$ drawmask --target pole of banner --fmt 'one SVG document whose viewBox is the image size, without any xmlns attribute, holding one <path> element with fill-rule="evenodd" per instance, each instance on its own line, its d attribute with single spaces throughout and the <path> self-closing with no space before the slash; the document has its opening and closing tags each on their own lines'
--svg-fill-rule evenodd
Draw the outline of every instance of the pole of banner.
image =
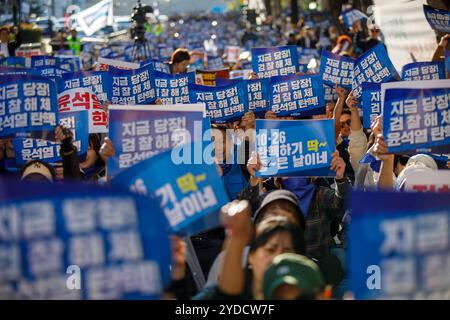
<svg viewBox="0 0 450 320">
<path fill-rule="evenodd" d="M 206 283 L 206 281 L 194 248 L 192 243 L 190 237 L 185 237 L 184 239 L 186 243 L 186 257 L 187 263 L 192 273 L 193 278 L 196 284 L 198 291 L 201 291 L 204 287 Z"/>
</svg>

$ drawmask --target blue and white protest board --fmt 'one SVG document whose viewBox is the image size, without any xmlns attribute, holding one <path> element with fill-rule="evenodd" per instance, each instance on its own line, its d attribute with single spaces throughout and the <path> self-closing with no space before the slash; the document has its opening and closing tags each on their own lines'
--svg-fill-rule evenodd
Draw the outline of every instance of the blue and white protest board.
<svg viewBox="0 0 450 320">
<path fill-rule="evenodd" d="M 151 74 L 150 68 L 147 66 L 138 69 L 128 70 L 124 70 L 111 67 L 109 71 L 111 78 L 112 85 L 110 91 L 111 103 L 114 104 L 127 105 L 148 104 L 152 102 L 156 99 L 156 92 Z"/>
<path fill-rule="evenodd" d="M 158 60 L 163 61 L 168 61 L 170 58 L 172 54 L 173 48 L 168 47 L 167 45 L 161 44 L 159 45 L 158 45 L 156 49 Z"/>
<path fill-rule="evenodd" d="M 263 177 L 276 176 L 334 176 L 335 172 L 330 170 L 331 155 L 335 150 L 334 127 L 334 123 L 332 119 L 322 120 L 263 120 L 257 119 L 256 122 L 256 150 L 259 155 L 262 166 L 261 170 L 257 171 L 257 176 Z"/>
<path fill-rule="evenodd" d="M 341 13 L 342 17 L 347 28 L 348 29 L 350 29 L 355 22 L 358 21 L 362 20 L 366 20 L 369 18 L 364 13 L 359 10 L 355 9 L 350 9 Z"/>
<path fill-rule="evenodd" d="M 220 226 L 219 209 L 228 202 L 228 197 L 215 165 L 216 164 L 174 163 L 174 155 L 175 149 L 172 149 L 139 163 L 115 177 L 111 182 L 112 186 L 122 187 L 141 194 L 150 196 L 159 203 L 169 222 L 172 232 L 184 235 L 193 235 Z"/>
<path fill-rule="evenodd" d="M 60 144 L 52 141 L 28 138 L 26 139 L 14 139 L 13 143 L 16 156 L 16 163 L 21 165 L 31 160 L 41 160 L 50 163 L 61 161 L 60 152 Z M 73 134 L 73 145 L 77 147 L 77 154 L 80 156 L 86 154 L 89 146 L 89 136 L 87 124 L 88 122 L 88 111 L 83 111 L 81 112 L 67 112 L 59 115 L 59 124 L 71 130 Z"/>
<path fill-rule="evenodd" d="M 60 113 L 69 112 L 88 111 L 89 115 L 88 124 L 89 122 L 89 133 L 108 133 L 108 118 L 107 111 L 102 106 L 96 94 L 89 88 L 75 88 L 66 90 L 58 94 L 58 109 Z"/>
<path fill-rule="evenodd" d="M 446 72 L 450 74 L 450 51 L 446 51 L 445 54 L 445 64 Z"/>
<path fill-rule="evenodd" d="M 310 62 L 312 59 L 316 59 L 320 57 L 320 53 L 319 53 L 318 49 L 309 48 L 297 47 L 298 58 L 299 68 L 297 71 L 302 71 L 302 72 L 306 71 L 304 70 Z"/>
<path fill-rule="evenodd" d="M 224 62 L 221 56 L 207 56 L 208 71 L 209 70 L 219 70 L 224 68 Z"/>
<path fill-rule="evenodd" d="M 171 70 L 169 64 L 162 62 L 158 60 L 153 59 L 149 59 L 149 60 L 141 62 L 141 67 L 143 67 L 147 65 L 150 65 L 151 70 L 160 72 L 168 74 L 171 74 Z"/>
<path fill-rule="evenodd" d="M 64 69 L 54 66 L 43 66 L 41 67 L 35 67 L 34 69 L 38 71 L 39 75 L 40 75 L 47 78 L 47 77 L 55 81 L 62 78 L 64 73 L 68 73 L 68 71 Z"/>
<path fill-rule="evenodd" d="M 450 80 L 433 80 L 431 81 L 420 81 L 389 83 L 381 85 L 381 91 L 383 115 L 383 136 L 387 144 L 389 153 L 412 151 L 424 153 L 450 153 Z"/>
<path fill-rule="evenodd" d="M 432 29 L 446 34 L 450 33 L 450 12 L 445 10 L 437 9 L 430 6 L 424 4 L 423 7 L 425 16 Z"/>
<path fill-rule="evenodd" d="M 0 66 L 0 75 L 5 75 L 3 74 L 12 75 L 35 75 L 40 76 L 40 72 L 38 70 L 29 68 L 16 67 L 12 67 Z"/>
<path fill-rule="evenodd" d="M 96 300 L 145 299 L 159 299 L 170 282 L 171 247 L 167 231 L 168 222 L 158 205 L 150 199 L 112 188 L 102 189 L 88 185 L 77 185 L 67 184 L 61 185 L 30 183 L 23 183 L 0 181 L 0 218 L 3 225 L 0 232 L 0 264 L 2 265 L 0 299 L 17 300 L 77 299 Z"/>
<path fill-rule="evenodd" d="M 334 87 L 337 85 L 347 89 L 351 89 L 353 77 L 354 59 L 338 55 L 325 50 L 322 50 L 322 56 L 320 66 L 320 72 L 322 76 L 324 83 L 330 86 Z"/>
<path fill-rule="evenodd" d="M 52 66 L 54 67 L 58 66 L 58 60 L 56 57 L 52 56 L 38 55 L 40 56 L 34 56 L 30 57 L 30 66 L 31 68 L 48 67 Z"/>
<path fill-rule="evenodd" d="M 339 96 L 335 93 L 335 89 L 327 85 L 324 85 L 324 97 L 325 103 L 334 103 L 337 101 L 338 97 Z"/>
<path fill-rule="evenodd" d="M 3 66 L 18 67 L 22 67 L 22 68 L 26 67 L 26 59 L 23 57 L 6 57 L 0 59 L 0 65 Z"/>
<path fill-rule="evenodd" d="M 260 48 L 251 48 L 252 60 L 252 68 L 259 78 L 269 78 L 275 76 L 282 76 L 294 74 L 297 72 L 298 57 L 297 48 L 296 46 L 284 46 L 280 47 Z"/>
<path fill-rule="evenodd" d="M 238 120 L 241 118 L 248 109 L 248 101 L 247 88 L 243 82 L 239 82 L 237 83 L 219 87 L 206 86 L 193 84 L 189 84 L 190 101 L 193 103 L 205 103 L 206 107 L 206 116 L 210 118 L 212 123 L 226 123 Z"/>
<path fill-rule="evenodd" d="M 322 77 L 321 75 L 292 75 L 290 76 L 272 77 L 269 89 L 270 97 L 270 109 L 279 116 L 308 116 L 325 113 L 324 87 Z"/>
<path fill-rule="evenodd" d="M 352 83 L 353 94 L 358 98 L 362 95 L 362 90 L 361 86 L 363 82 L 367 82 L 382 83 L 387 82 L 394 78 L 398 78 L 398 74 L 387 53 L 385 46 L 381 43 L 363 54 L 355 61 L 353 82 Z"/>
<path fill-rule="evenodd" d="M 356 299 L 393 299 L 398 300 L 415 299 L 419 300 L 428 299 L 448 299 L 448 293 L 450 289 L 450 279 L 448 269 L 450 257 L 450 198 L 448 194 L 394 193 L 387 193 L 379 192 L 355 192 L 351 198 L 351 209 L 352 213 L 349 238 L 349 268 L 350 288 Z"/>
<path fill-rule="evenodd" d="M 46 132 L 54 130 L 58 122 L 57 108 L 56 89 L 55 85 L 53 81 L 40 76 L 30 75 L 2 75 L 0 78 L 0 137 L 4 138 L 9 137 L 38 137 L 43 136 Z"/>
<path fill-rule="evenodd" d="M 97 61 L 98 63 L 96 67 L 96 71 L 107 71 L 112 67 L 119 69 L 129 70 L 141 68 L 139 63 L 129 62 L 113 59 L 102 58 L 98 58 Z"/>
<path fill-rule="evenodd" d="M 188 140 L 193 141 L 198 139 L 202 139 L 202 121 L 204 109 L 204 105 L 183 105 L 173 106 L 167 105 L 163 106 L 154 105 L 150 106 L 110 106 L 109 111 L 109 137 L 112 141 L 116 151 L 116 155 L 108 160 L 108 176 L 114 176 L 119 172 L 141 161 L 171 148 Z M 187 138 L 187 132 L 191 135 Z"/>
<path fill-rule="evenodd" d="M 75 56 L 57 55 L 59 56 L 55 56 L 59 59 L 59 66 L 60 68 L 68 71 L 69 72 L 76 72 L 81 71 L 81 61 L 79 56 Z"/>
<path fill-rule="evenodd" d="M 405 81 L 435 80 L 441 79 L 445 79 L 445 66 L 444 62 L 415 62 L 405 65 L 402 69 L 402 80 Z"/>
<path fill-rule="evenodd" d="M 248 111 L 253 111 L 257 115 L 264 115 L 266 111 L 268 111 L 270 107 L 269 97 L 269 93 L 270 79 L 254 79 L 252 80 L 244 80 L 243 82 L 247 85 L 248 103 Z"/>
<path fill-rule="evenodd" d="M 363 124 L 364 128 L 370 128 L 371 125 L 376 118 L 378 116 L 382 114 L 381 103 L 381 84 L 379 83 L 364 82 L 362 85 L 362 98 L 363 120 Z"/>
<path fill-rule="evenodd" d="M 87 88 L 91 90 L 97 97 L 100 102 L 103 103 L 110 100 L 110 98 L 108 94 L 111 86 L 111 80 L 109 75 L 107 72 L 95 71 L 82 71 L 84 72 L 65 73 L 62 78 L 58 82 L 58 92 L 59 94 L 63 93 L 67 90 L 81 88 Z"/>
<path fill-rule="evenodd" d="M 184 104 L 189 103 L 189 83 L 195 84 L 195 73 L 193 72 L 174 75 L 169 74 L 155 71 L 153 73 L 156 90 L 156 97 L 162 100 L 162 104 Z"/>
</svg>

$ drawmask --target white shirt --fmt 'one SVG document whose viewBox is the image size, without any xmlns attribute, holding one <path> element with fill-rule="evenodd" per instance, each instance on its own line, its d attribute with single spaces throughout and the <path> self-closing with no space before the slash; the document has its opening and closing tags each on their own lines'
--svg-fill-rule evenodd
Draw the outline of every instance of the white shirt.
<svg viewBox="0 0 450 320">
<path fill-rule="evenodd" d="M 1 43 L 0 46 L 0 53 L 5 57 L 9 57 L 8 44 L 9 43 Z"/>
</svg>

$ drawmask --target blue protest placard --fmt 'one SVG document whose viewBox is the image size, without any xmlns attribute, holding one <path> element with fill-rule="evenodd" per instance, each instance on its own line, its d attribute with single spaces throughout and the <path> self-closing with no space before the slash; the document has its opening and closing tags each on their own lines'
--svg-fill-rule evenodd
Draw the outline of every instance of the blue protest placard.
<svg viewBox="0 0 450 320">
<path fill-rule="evenodd" d="M 359 10 L 355 9 L 350 9 L 345 11 L 341 14 L 347 29 L 350 29 L 355 22 L 361 20 L 366 20 L 369 18 L 364 13 Z"/>
<path fill-rule="evenodd" d="M 80 72 L 68 73 L 63 74 L 62 79 L 58 80 L 58 93 L 62 93 L 67 90 L 71 89 L 82 88 L 87 88 L 91 90 L 95 94 L 101 103 L 110 100 L 109 96 L 109 92 L 111 85 L 111 80 L 109 75 L 107 72 L 99 71 L 84 71 Z"/>
<path fill-rule="evenodd" d="M 16 158 L 16 162 L 18 165 L 22 165 L 31 160 L 41 160 L 49 163 L 61 161 L 60 152 L 60 144 L 52 141 L 28 138 L 26 139 L 14 139 L 13 142 Z M 78 156 L 86 155 L 89 146 L 88 121 L 88 111 L 83 111 L 81 112 L 71 112 L 61 113 L 59 117 L 59 124 L 71 130 L 73 134 L 73 145 L 77 147 L 77 152 Z"/>
<path fill-rule="evenodd" d="M 52 56 L 38 55 L 40 56 L 31 56 L 30 59 L 30 66 L 31 68 L 48 67 L 56 67 L 58 64 L 58 60 L 56 57 Z"/>
<path fill-rule="evenodd" d="M 320 66 L 320 72 L 322 76 L 324 83 L 330 86 L 334 87 L 337 85 L 347 89 L 351 89 L 353 77 L 354 59 L 338 55 L 328 51 L 322 50 L 322 56 Z"/>
<path fill-rule="evenodd" d="M 224 68 L 224 62 L 221 56 L 207 56 L 208 70 L 220 70 Z"/>
<path fill-rule="evenodd" d="M 88 185 L 74 185 L 70 184 L 58 185 L 34 183 L 29 184 L 10 181 L 0 181 L 0 218 L 9 225 L 0 232 L 0 253 L 2 288 L 0 298 L 11 300 L 84 299 L 88 300 L 159 299 L 170 282 L 171 247 L 167 232 L 168 222 L 158 205 L 150 199 L 112 188 L 102 189 Z"/>
<path fill-rule="evenodd" d="M 296 116 L 294 117 L 307 116 L 326 113 L 325 112 L 324 87 L 322 77 L 321 75 L 290 75 L 292 76 L 272 77 L 269 89 L 270 97 L 270 109 L 279 116 Z"/>
<path fill-rule="evenodd" d="M 442 194 L 420 193 L 411 193 L 355 192 L 351 198 L 351 206 L 352 214 L 349 238 L 349 274 L 351 290 L 354 294 L 356 299 L 398 299 L 402 300 L 411 299 L 445 299 L 450 289 L 450 281 L 448 270 L 448 265 L 450 250 L 450 196 Z"/>
<path fill-rule="evenodd" d="M 151 76 L 151 72 L 150 67 L 146 66 L 138 69 L 128 70 L 119 69 L 112 67 L 110 67 L 109 71 L 111 78 L 112 85 L 110 91 L 111 103 L 114 104 L 127 105 L 148 104 L 152 102 L 156 99 L 156 92 L 153 80 Z"/>
<path fill-rule="evenodd" d="M 338 97 L 339 96 L 335 93 L 335 89 L 329 86 L 324 84 L 324 97 L 325 103 L 334 103 L 337 101 Z"/>
<path fill-rule="evenodd" d="M 275 76 L 282 76 L 294 74 L 297 72 L 298 57 L 297 48 L 296 46 L 284 46 L 280 47 L 260 48 L 251 48 L 252 60 L 252 68 L 259 78 L 269 78 Z"/>
<path fill-rule="evenodd" d="M 382 84 L 381 89 L 383 116 L 383 136 L 387 144 L 389 153 L 411 151 L 415 151 L 423 153 L 450 153 L 450 88 L 448 80 L 434 80 L 432 81 L 419 81 Z"/>
<path fill-rule="evenodd" d="M 69 72 L 76 72 L 81 71 L 81 61 L 79 56 L 63 56 L 57 55 L 59 56 L 55 56 L 59 59 L 58 64 L 59 68 L 63 69 Z"/>
<path fill-rule="evenodd" d="M 335 151 L 334 128 L 333 120 L 264 120 L 256 119 L 256 149 L 261 161 L 262 169 L 257 172 L 257 176 L 263 177 L 276 176 L 334 176 L 335 172 L 330 170 L 331 154 Z"/>
<path fill-rule="evenodd" d="M 30 75 L 2 75 L 0 78 L 0 137 L 37 137 L 42 136 L 49 131 L 53 131 L 58 123 L 56 89 L 53 81 L 40 76 Z"/>
<path fill-rule="evenodd" d="M 381 103 L 381 83 L 374 83 L 364 82 L 362 85 L 362 98 L 363 120 L 363 124 L 364 128 L 370 128 L 371 125 L 376 118 L 378 116 L 382 114 Z"/>
<path fill-rule="evenodd" d="M 171 148 L 187 139 L 185 136 L 189 131 L 191 141 L 202 136 L 201 131 L 204 105 L 161 106 L 153 105 L 151 106 L 138 106 L 134 107 L 128 106 L 111 106 L 109 109 L 109 137 L 112 141 L 116 151 L 116 155 L 108 160 L 108 176 L 114 176 L 119 172 L 141 161 Z"/>
<path fill-rule="evenodd" d="M 40 72 L 35 69 L 18 67 L 10 67 L 0 66 L 0 74 L 2 75 L 6 74 L 11 75 L 35 75 L 40 76 Z"/>
<path fill-rule="evenodd" d="M 450 73 L 450 51 L 446 51 L 445 54 L 445 65 L 447 73 Z"/>
<path fill-rule="evenodd" d="M 205 103 L 206 107 L 206 116 L 210 118 L 212 123 L 227 123 L 240 119 L 248 109 L 248 101 L 247 88 L 243 82 L 239 82 L 237 83 L 219 87 L 205 86 L 190 83 L 189 86 L 190 101 L 194 103 Z"/>
<path fill-rule="evenodd" d="M 312 59 L 316 59 L 320 57 L 320 54 L 318 49 L 309 48 L 297 47 L 298 59 L 299 66 L 297 71 L 299 71 L 306 72 L 307 66 Z"/>
<path fill-rule="evenodd" d="M 170 74 L 172 73 L 170 68 L 169 64 L 162 62 L 158 60 L 153 59 L 149 59 L 140 63 L 141 67 L 143 67 L 149 65 L 151 69 L 151 70 L 160 72 Z"/>
<path fill-rule="evenodd" d="M 162 104 L 184 104 L 189 103 L 189 83 L 195 83 L 195 72 L 174 75 L 155 71 L 153 73 L 156 90 L 156 97 L 162 100 Z"/>
<path fill-rule="evenodd" d="M 437 9 L 430 6 L 424 4 L 423 7 L 425 16 L 432 29 L 433 29 L 440 32 L 446 33 L 450 33 L 450 12 L 446 10 Z"/>
<path fill-rule="evenodd" d="M 269 93 L 270 79 L 253 79 L 251 80 L 246 80 L 242 81 L 247 85 L 248 101 L 249 99 L 248 106 L 248 110 L 253 112 L 257 115 L 264 115 L 266 111 L 268 111 L 270 107 L 269 97 Z"/>
<path fill-rule="evenodd" d="M 385 46 L 381 43 L 363 54 L 355 61 L 353 81 L 352 84 L 353 94 L 358 98 L 362 95 L 362 90 L 361 86 L 363 82 L 367 82 L 382 83 L 387 82 L 394 78 L 399 78 L 398 74 L 394 66 L 388 56 Z"/>
<path fill-rule="evenodd" d="M 436 80 L 439 79 L 445 79 L 445 64 L 442 62 L 416 62 L 405 65 L 402 69 L 402 80 L 405 81 Z"/>
<path fill-rule="evenodd" d="M 212 229 L 220 225 L 219 212 L 221 207 L 226 204 L 229 200 L 221 179 L 214 164 L 174 163 L 173 156 L 173 150 L 169 150 L 163 153 L 141 162 L 112 179 L 111 184 L 118 187 L 123 187 L 138 193 L 149 196 L 159 203 L 169 222 L 172 232 L 184 235 L 194 235 L 207 230 Z"/>
<path fill-rule="evenodd" d="M 68 73 L 68 71 L 64 69 L 58 67 L 52 66 L 43 66 L 41 67 L 36 67 L 33 69 L 37 70 L 40 75 L 47 78 L 47 77 L 55 81 L 62 78 L 64 73 Z"/>
<path fill-rule="evenodd" d="M 19 67 L 23 68 L 26 67 L 26 61 L 25 57 L 6 57 L 0 59 L 0 65 L 3 66 L 15 67 Z"/>
<path fill-rule="evenodd" d="M 169 61 L 172 54 L 173 48 L 168 47 L 167 45 L 161 44 L 159 45 L 158 45 L 156 49 L 158 60 L 163 61 Z"/>
</svg>

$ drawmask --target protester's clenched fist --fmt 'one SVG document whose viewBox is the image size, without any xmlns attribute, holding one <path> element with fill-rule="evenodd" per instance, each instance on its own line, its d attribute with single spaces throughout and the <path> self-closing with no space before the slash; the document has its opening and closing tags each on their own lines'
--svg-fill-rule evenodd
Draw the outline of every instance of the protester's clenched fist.
<svg viewBox="0 0 450 320">
<path fill-rule="evenodd" d="M 106 163 L 110 156 L 111 157 L 115 155 L 115 149 L 113 145 L 111 140 L 107 137 L 105 137 L 104 142 L 101 147 L 100 150 L 100 155 Z"/>
<path fill-rule="evenodd" d="M 239 239 L 246 241 L 250 240 L 253 230 L 251 220 L 251 211 L 249 202 L 246 200 L 235 200 L 227 204 L 222 207 L 221 212 L 221 220 L 222 224 L 227 231 L 227 235 L 234 238 Z"/>
<path fill-rule="evenodd" d="M 343 179 L 344 177 L 345 171 L 345 167 L 346 165 L 344 159 L 339 156 L 339 152 L 337 151 L 336 151 L 332 153 L 331 157 L 330 169 L 336 172 L 336 179 Z"/>
</svg>

